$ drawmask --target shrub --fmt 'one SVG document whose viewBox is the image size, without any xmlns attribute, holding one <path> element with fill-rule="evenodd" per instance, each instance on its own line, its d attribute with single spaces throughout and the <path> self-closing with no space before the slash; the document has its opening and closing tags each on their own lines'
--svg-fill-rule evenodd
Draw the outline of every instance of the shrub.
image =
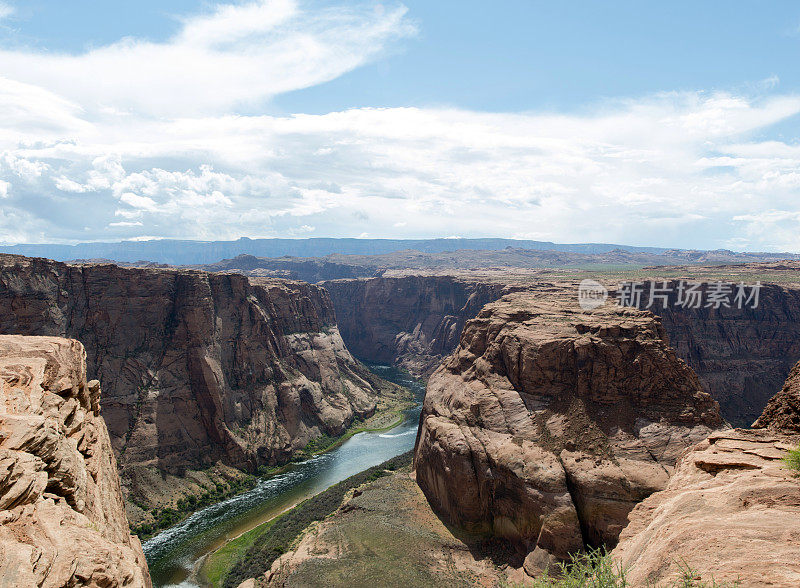
<svg viewBox="0 0 800 588">
<path fill-rule="evenodd" d="M 614 564 L 610 556 L 602 549 L 590 550 L 586 553 L 572 554 L 570 562 L 558 564 L 555 574 L 552 577 L 548 571 L 533 581 L 532 588 L 625 588 L 629 585 L 625 577 L 625 572 L 618 564 Z"/>
<path fill-rule="evenodd" d="M 783 458 L 784 463 L 787 468 L 796 472 L 800 472 L 800 445 L 799 447 L 789 451 L 786 457 Z"/>
</svg>

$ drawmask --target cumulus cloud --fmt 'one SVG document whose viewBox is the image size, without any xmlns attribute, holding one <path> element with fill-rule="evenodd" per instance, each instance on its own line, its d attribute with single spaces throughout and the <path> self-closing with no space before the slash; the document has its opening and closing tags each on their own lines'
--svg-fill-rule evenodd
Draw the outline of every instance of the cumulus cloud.
<svg viewBox="0 0 800 588">
<path fill-rule="evenodd" d="M 206 14 L 187 19 L 177 36 L 161 44 L 130 39 L 74 56 L 0 51 L 0 118 L 11 123 L 0 126 L 0 241 L 11 243 L 152 238 L 230 239 L 242 236 L 369 236 L 373 237 L 498 236 L 578 242 L 597 241 L 670 246 L 800 250 L 800 146 L 766 137 L 771 126 L 800 113 L 800 97 L 775 94 L 772 86 L 752 95 L 696 92 L 669 93 L 603 103 L 578 114 L 537 112 L 489 113 L 446 108 L 359 108 L 319 115 L 244 115 L 241 109 L 282 92 L 324 82 L 378 57 L 397 40 L 414 32 L 403 7 L 310 9 L 289 0 L 220 5 Z"/>
</svg>

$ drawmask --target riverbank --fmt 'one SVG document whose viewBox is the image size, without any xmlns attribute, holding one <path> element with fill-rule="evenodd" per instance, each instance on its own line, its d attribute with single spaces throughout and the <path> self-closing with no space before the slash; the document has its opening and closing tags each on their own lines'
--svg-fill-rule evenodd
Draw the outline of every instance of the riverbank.
<svg viewBox="0 0 800 588">
<path fill-rule="evenodd" d="M 227 473 L 226 477 L 205 474 L 209 480 L 196 484 L 187 492 L 167 506 L 150 510 L 145 518 L 137 517 L 141 522 L 131 525 L 131 532 L 139 537 L 143 542 L 183 521 L 194 513 L 211 505 L 216 504 L 253 489 L 260 479 L 266 480 L 273 476 L 283 473 L 291 463 L 303 461 L 313 457 L 336 449 L 355 435 L 366 432 L 385 432 L 401 424 L 404 419 L 404 412 L 415 405 L 413 394 L 410 390 L 395 386 L 398 390 L 403 389 L 391 397 L 381 399 L 373 415 L 365 419 L 355 419 L 342 435 L 334 437 L 325 435 L 313 440 L 294 456 L 290 462 L 273 466 L 262 466 L 255 475 L 235 470 L 240 476 Z M 224 468 L 221 464 L 216 468 Z M 213 469 L 208 472 L 217 472 Z"/>
<path fill-rule="evenodd" d="M 246 579 L 263 575 L 277 558 L 289 550 L 295 542 L 310 525 L 325 518 L 337 510 L 348 492 L 366 483 L 374 481 L 401 468 L 410 466 L 412 457 L 411 451 L 400 455 L 348 478 L 334 485 L 320 493 L 301 502 L 286 512 L 230 541 L 223 547 L 207 557 L 200 569 L 199 577 L 200 583 L 217 588 L 234 587 Z"/>
<path fill-rule="evenodd" d="M 412 407 L 402 411 L 405 404 L 384 405 L 372 418 L 354 424 L 345 434 L 325 446 L 313 448 L 314 456 L 301 461 L 288 463 L 279 471 L 258 479 L 253 489 L 191 514 L 178 524 L 154 536 L 143 544 L 155 588 L 172 585 L 198 586 L 197 572 L 206 556 L 225 547 L 236 548 L 240 544 L 230 542 L 271 520 L 293 506 L 362 471 L 399 455 L 413 448 L 425 386 L 423 382 L 394 367 L 373 365 L 369 368 L 379 376 L 405 388 L 404 398 L 413 397 Z M 396 411 L 402 412 L 402 419 L 397 417 Z M 362 429 L 374 429 L 368 433 Z"/>
<path fill-rule="evenodd" d="M 344 493 L 342 502 L 328 514 L 310 522 L 290 543 L 277 558 L 276 552 L 258 548 L 259 542 L 249 550 L 223 583 L 222 588 L 235 588 L 245 578 L 237 571 L 249 565 L 256 586 L 262 588 L 290 586 L 294 588 L 351 588 L 355 586 L 378 586 L 436 588 L 443 586 L 480 586 L 485 588 L 516 584 L 520 577 L 522 559 L 516 555 L 517 568 L 506 564 L 516 557 L 512 546 L 491 538 L 463 533 L 450 528 L 434 513 L 413 476 L 410 456 L 400 462 L 402 466 L 365 480 Z M 278 523 L 263 535 L 269 538 Z"/>
</svg>

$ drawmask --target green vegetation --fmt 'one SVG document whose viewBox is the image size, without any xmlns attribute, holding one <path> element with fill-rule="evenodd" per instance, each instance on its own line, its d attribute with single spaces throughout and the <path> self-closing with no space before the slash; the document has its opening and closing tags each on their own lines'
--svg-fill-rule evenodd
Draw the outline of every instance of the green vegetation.
<svg viewBox="0 0 800 588">
<path fill-rule="evenodd" d="M 627 581 L 625 571 L 620 565 L 613 562 L 609 554 L 602 549 L 599 549 L 573 555 L 570 562 L 559 564 L 553 574 L 547 572 L 528 585 L 531 588 L 627 588 L 631 586 Z M 739 582 L 729 583 L 719 583 L 714 580 L 704 581 L 698 572 L 689 566 L 685 561 L 677 562 L 679 576 L 664 588 L 735 588 Z"/>
<path fill-rule="evenodd" d="M 203 564 L 201 572 L 208 583 L 215 587 L 221 586 L 225 576 L 234 565 L 238 561 L 244 557 L 257 538 L 273 526 L 276 519 L 272 520 L 258 526 L 228 542 L 222 547 L 209 555 Z"/>
<path fill-rule="evenodd" d="M 131 532 L 139 536 L 140 540 L 145 541 L 159 532 L 180 522 L 197 510 L 229 498 L 254 487 L 258 478 L 263 478 L 282 472 L 286 465 L 277 466 L 259 466 L 255 476 L 249 475 L 223 484 L 217 483 L 213 488 L 203 487 L 203 491 L 199 496 L 191 495 L 181 499 L 176 503 L 176 508 L 168 507 L 152 510 L 154 523 L 144 523 L 131 527 Z M 303 450 L 295 454 L 291 461 L 301 461 L 336 448 L 356 434 L 363 432 L 379 432 L 392 429 L 403 421 L 403 411 L 413 404 L 412 401 L 398 403 L 396 407 L 383 413 L 384 420 L 374 417 L 368 420 L 356 419 L 343 435 L 337 437 L 325 434 L 309 442 Z M 380 423 L 377 427 L 369 422 Z M 382 417 L 380 413 L 374 416 Z"/>
<path fill-rule="evenodd" d="M 532 582 L 532 588 L 623 588 L 629 586 L 626 579 L 624 570 L 612 561 L 610 556 L 602 548 L 572 555 L 570 562 L 559 564 L 553 575 L 547 572 Z"/>
<path fill-rule="evenodd" d="M 361 485 L 378 479 L 411 463 L 411 451 L 399 456 L 357 474 L 304 501 L 293 509 L 241 536 L 224 547 L 228 551 L 220 554 L 220 550 L 211 555 L 204 570 L 207 580 L 215 586 L 234 587 L 246 579 L 263 575 L 277 558 L 290 549 L 294 542 L 308 526 L 327 517 L 338 509 L 348 491 Z"/>
<path fill-rule="evenodd" d="M 189 495 L 178 500 L 175 507 L 154 508 L 151 512 L 154 518 L 153 523 L 145 523 L 132 527 L 131 531 L 144 541 L 151 537 L 160 531 L 178 523 L 197 510 L 233 496 L 255 486 L 257 478 L 251 475 L 247 475 L 240 478 L 228 481 L 224 483 L 217 482 L 212 486 L 202 486 L 203 490 L 200 495 Z"/>
<path fill-rule="evenodd" d="M 796 472 L 800 472 L 800 445 L 794 449 L 789 451 L 787 455 L 783 459 L 784 464 L 787 468 Z"/>
</svg>

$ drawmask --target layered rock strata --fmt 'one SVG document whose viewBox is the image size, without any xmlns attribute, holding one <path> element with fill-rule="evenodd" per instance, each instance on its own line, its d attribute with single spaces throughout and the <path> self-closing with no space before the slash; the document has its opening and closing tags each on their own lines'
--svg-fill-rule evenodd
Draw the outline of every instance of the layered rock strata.
<svg viewBox="0 0 800 588">
<path fill-rule="evenodd" d="M 399 393 L 357 363 L 346 349 L 337 328 L 333 307 L 324 289 L 304 283 L 168 269 L 126 269 L 111 265 L 68 265 L 40 259 L 0 256 L 0 333 L 68 336 L 81 340 L 87 348 L 89 375 L 105 381 L 104 415 L 127 487 L 135 480 L 150 480 L 154 474 L 182 476 L 188 471 L 208 468 L 219 462 L 243 469 L 286 461 L 315 437 L 340 435 L 354 421 L 374 414 L 382 393 Z M 140 498 L 147 498 L 144 486 Z"/>
<path fill-rule="evenodd" d="M 794 367 L 784 389 L 775 396 L 757 422 L 759 429 L 747 430 L 739 429 L 715 433 L 691 449 L 680 461 L 665 490 L 655 493 L 635 508 L 612 556 L 623 567 L 632 586 L 672 586 L 683 568 L 692 570 L 692 576 L 738 586 L 766 586 L 788 588 L 800 585 L 800 480 L 784 461 L 788 451 L 797 448 L 800 438 L 796 425 L 800 416 L 796 402 L 798 368 Z"/>
<path fill-rule="evenodd" d="M 417 375 L 428 375 L 437 367 L 442 358 L 455 349 L 466 321 L 476 316 L 485 304 L 495 300 L 511 288 L 499 283 L 484 283 L 448 276 L 410 276 L 395 278 L 378 278 L 328 281 L 321 284 L 328 290 L 336 310 L 339 327 L 349 350 L 358 357 L 371 361 L 396 364 Z"/>
<path fill-rule="evenodd" d="M 788 434 L 800 434 L 800 361 L 792 369 L 783 387 L 776 395 L 771 398 L 760 417 L 753 424 L 753 428 L 765 428 Z"/>
<path fill-rule="evenodd" d="M 662 317 L 662 323 L 677 354 L 688 363 L 697 374 L 705 388 L 720 404 L 723 417 L 736 426 L 748 427 L 761 413 L 767 402 L 782 384 L 793 365 L 800 359 L 800 289 L 774 284 L 763 284 L 760 289 L 758 305 L 749 304 L 712 307 L 687 308 L 677 305 L 677 282 L 669 282 L 670 297 L 665 309 L 659 300 L 651 307 L 653 312 Z M 642 308 L 649 303 L 649 290 L 646 286 L 642 299 Z M 701 290 L 707 294 L 712 282 L 704 285 Z M 748 278 L 748 285 L 756 280 Z"/>
<path fill-rule="evenodd" d="M 723 424 L 716 402 L 705 392 L 696 376 L 669 346 L 659 318 L 647 312 L 608 305 L 589 313 L 581 312 L 574 299 L 555 287 L 551 292 L 512 293 L 485 307 L 465 328 L 458 348 L 429 379 L 414 456 L 417 479 L 432 506 L 453 524 L 467 530 L 507 538 L 527 554 L 525 568 L 532 574 L 586 546 L 614 545 L 631 509 L 648 495 L 665 487 L 679 454 Z"/>
<path fill-rule="evenodd" d="M 129 535 L 116 463 L 105 424 L 100 415 L 100 384 L 95 380 L 87 382 L 84 347 L 77 341 L 50 337 L 0 336 L 0 587 L 44 586 L 141 587 L 150 585 L 147 565 L 138 539 Z"/>
</svg>

